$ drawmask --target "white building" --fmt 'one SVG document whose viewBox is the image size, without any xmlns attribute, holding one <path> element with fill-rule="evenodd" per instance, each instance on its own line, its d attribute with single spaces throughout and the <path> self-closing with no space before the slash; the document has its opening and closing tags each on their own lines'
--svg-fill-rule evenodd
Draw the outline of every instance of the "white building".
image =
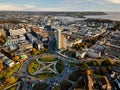
<svg viewBox="0 0 120 90">
<path fill-rule="evenodd" d="M 11 36 L 18 35 L 22 35 L 26 33 L 26 32 L 25 28 L 21 28 L 21 29 L 12 30 L 11 28 L 9 31 Z"/>
<path fill-rule="evenodd" d="M 12 67 L 15 63 L 15 62 L 9 59 L 5 59 L 4 62 L 7 66 Z"/>
<path fill-rule="evenodd" d="M 4 45 L 7 46 L 17 44 L 17 45 L 20 44 L 25 44 L 29 42 L 26 40 L 24 35 L 18 35 L 20 36 L 16 38 L 8 37 Z"/>
<path fill-rule="evenodd" d="M 78 44 L 82 43 L 82 39 L 77 39 L 79 40 L 75 40 L 73 41 L 68 43 L 68 46 L 71 47 L 76 44 Z"/>
<path fill-rule="evenodd" d="M 1 53 L 0 52 L 0 57 L 7 66 L 12 67 L 15 63 L 15 62 L 11 60 L 3 54 Z"/>
<path fill-rule="evenodd" d="M 81 59 L 84 58 L 87 52 L 85 51 L 80 52 L 76 51 L 76 57 L 80 56 Z"/>
</svg>

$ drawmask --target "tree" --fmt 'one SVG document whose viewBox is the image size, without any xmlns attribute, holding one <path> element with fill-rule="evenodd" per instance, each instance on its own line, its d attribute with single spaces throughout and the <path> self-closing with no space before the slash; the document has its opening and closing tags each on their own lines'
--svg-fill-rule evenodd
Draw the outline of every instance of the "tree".
<svg viewBox="0 0 120 90">
<path fill-rule="evenodd" d="M 3 64 L 0 64 L 0 72 L 3 68 Z"/>
<path fill-rule="evenodd" d="M 80 62 L 80 66 L 83 68 L 84 68 L 88 69 L 89 67 L 87 63 L 86 62 L 82 62 L 81 64 Z"/>
<path fill-rule="evenodd" d="M 42 48 L 39 50 L 43 53 L 47 51 L 45 48 Z"/>
<path fill-rule="evenodd" d="M 32 51 L 34 52 L 38 51 L 34 48 L 32 48 Z"/>
<path fill-rule="evenodd" d="M 114 65 L 114 64 L 113 60 L 109 59 L 106 59 L 101 63 L 106 66 L 113 65 Z"/>
<path fill-rule="evenodd" d="M 16 78 L 13 76 L 9 76 L 11 77 L 6 78 L 6 82 L 11 83 L 11 84 L 16 82 Z"/>
<path fill-rule="evenodd" d="M 5 41 L 5 36 L 2 34 L 0 37 L 0 43 L 4 43 Z"/>
<path fill-rule="evenodd" d="M 0 59 L 0 64 L 3 64 L 3 60 Z"/>
<path fill-rule="evenodd" d="M 86 69 L 86 74 L 89 75 L 93 74 L 93 71 L 89 69 L 87 71 Z"/>
<path fill-rule="evenodd" d="M 20 57 L 18 56 L 14 56 L 16 57 L 13 57 L 14 62 L 15 61 L 19 61 Z"/>
<path fill-rule="evenodd" d="M 89 63 L 93 66 L 96 66 L 96 61 L 92 61 Z"/>
<path fill-rule="evenodd" d="M 100 69 L 101 74 L 104 75 L 108 72 L 107 71 L 106 68 L 102 67 Z"/>
<path fill-rule="evenodd" d="M 15 52 L 13 51 L 9 53 L 10 57 L 14 57 L 15 56 Z"/>
<path fill-rule="evenodd" d="M 81 60 L 81 56 L 79 54 L 77 58 L 79 60 Z"/>
<path fill-rule="evenodd" d="M 34 48 L 32 48 L 31 54 L 33 55 L 37 55 L 37 50 Z"/>
<path fill-rule="evenodd" d="M 101 66 L 101 62 L 97 60 L 94 62 L 96 62 L 96 66 Z"/>
</svg>

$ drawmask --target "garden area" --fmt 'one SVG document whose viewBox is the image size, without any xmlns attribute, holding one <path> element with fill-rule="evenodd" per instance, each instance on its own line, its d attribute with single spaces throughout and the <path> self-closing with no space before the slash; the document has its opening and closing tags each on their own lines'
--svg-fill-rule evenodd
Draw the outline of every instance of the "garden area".
<svg viewBox="0 0 120 90">
<path fill-rule="evenodd" d="M 57 75 L 53 73 L 40 73 L 36 75 L 35 76 L 35 77 L 40 78 L 42 80 L 49 78 L 54 77 Z"/>
<path fill-rule="evenodd" d="M 56 60 L 55 56 L 50 54 L 51 55 L 41 55 L 43 56 L 38 59 L 38 60 L 42 62 L 49 62 L 56 61 Z"/>
<path fill-rule="evenodd" d="M 42 79 L 42 80 L 45 79 L 49 78 L 54 77 L 63 71 L 65 67 L 63 62 L 62 61 L 57 59 L 54 55 L 50 54 L 46 54 L 48 55 L 43 55 L 39 58 L 33 61 L 28 65 L 28 69 L 27 69 L 30 75 L 34 76 L 34 77 Z"/>
<path fill-rule="evenodd" d="M 9 67 L 3 68 L 5 69 L 0 72 L 0 80 L 1 80 L 10 76 L 20 68 L 21 64 L 19 63 L 20 64 L 16 64 L 12 67 L 11 68 Z"/>
<path fill-rule="evenodd" d="M 37 70 L 38 66 L 39 65 L 37 61 L 35 60 L 36 61 L 32 61 L 28 66 L 28 71 L 31 75 Z"/>
<path fill-rule="evenodd" d="M 65 67 L 63 62 L 62 61 L 58 61 L 56 65 L 56 71 L 57 69 L 58 73 L 61 73 L 64 69 Z"/>
</svg>

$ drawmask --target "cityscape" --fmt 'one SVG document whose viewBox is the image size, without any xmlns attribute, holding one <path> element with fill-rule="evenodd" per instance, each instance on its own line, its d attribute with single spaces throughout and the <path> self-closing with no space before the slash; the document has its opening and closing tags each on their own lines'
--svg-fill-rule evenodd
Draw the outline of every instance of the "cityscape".
<svg viewBox="0 0 120 90">
<path fill-rule="evenodd" d="M 86 1 L 78 0 L 66 0 L 56 1 L 52 0 L 51 1 L 46 0 L 46 3 L 43 1 L 34 1 L 30 0 L 30 2 L 23 0 L 19 1 L 11 0 L 14 2 L 10 2 L 10 0 L 5 1 L 0 1 L 0 90 L 120 90 L 120 13 L 116 7 L 120 4 L 119 0 L 109 1 L 111 0 L 104 0 L 100 1 L 92 0 L 84 0 Z M 88 3 L 92 4 L 95 9 L 86 7 L 81 10 L 81 6 L 78 5 L 84 5 L 88 4 Z M 110 13 L 108 7 L 112 7 L 112 6 L 116 5 L 112 10 Z M 73 2 L 73 6 L 77 5 L 79 6 L 68 8 Z M 53 2 L 57 3 L 54 7 L 50 7 L 53 5 Z M 69 4 L 63 9 L 66 2 Z M 24 3 L 32 3 L 33 6 Z M 57 9 L 57 8 L 61 5 L 62 9 Z M 106 5 L 106 7 L 102 8 L 102 5 Z M 46 4 L 46 7 L 42 7 L 42 6 Z M 96 4 L 101 5 L 101 6 L 97 6 Z M 51 4 L 47 4 L 48 1 Z M 41 6 L 39 8 L 39 3 Z M 57 5 L 59 6 L 56 8 Z"/>
</svg>

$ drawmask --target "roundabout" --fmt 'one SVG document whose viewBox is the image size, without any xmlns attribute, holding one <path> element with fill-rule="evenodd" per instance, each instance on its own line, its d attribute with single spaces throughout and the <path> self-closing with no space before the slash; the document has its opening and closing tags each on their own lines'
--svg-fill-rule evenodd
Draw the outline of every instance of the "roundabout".
<svg viewBox="0 0 120 90">
<path fill-rule="evenodd" d="M 49 89 L 54 87 L 59 83 L 60 83 L 69 76 L 72 72 L 76 70 L 76 68 L 70 67 L 69 62 L 69 60 L 68 59 L 61 56 L 57 54 L 56 53 L 52 54 L 45 53 L 45 54 L 38 55 L 33 57 L 31 57 L 22 64 L 18 71 L 15 75 L 20 78 L 20 81 L 21 79 L 24 84 L 25 82 L 25 84 L 22 88 L 24 89 L 22 90 L 27 90 L 27 89 L 29 85 L 30 90 L 32 90 L 33 86 L 34 85 L 39 84 L 37 85 L 41 84 L 45 84 L 44 85 L 46 84 L 47 86 L 45 90 L 49 90 Z M 28 82 L 32 83 L 32 84 L 31 86 Z"/>
<path fill-rule="evenodd" d="M 32 76 L 40 79 L 43 80 L 54 77 L 60 74 L 64 69 L 65 68 L 64 63 L 53 55 L 51 54 L 47 55 L 42 55 L 41 57 L 37 58 L 28 64 L 28 68 L 27 69 L 28 73 Z"/>
</svg>

